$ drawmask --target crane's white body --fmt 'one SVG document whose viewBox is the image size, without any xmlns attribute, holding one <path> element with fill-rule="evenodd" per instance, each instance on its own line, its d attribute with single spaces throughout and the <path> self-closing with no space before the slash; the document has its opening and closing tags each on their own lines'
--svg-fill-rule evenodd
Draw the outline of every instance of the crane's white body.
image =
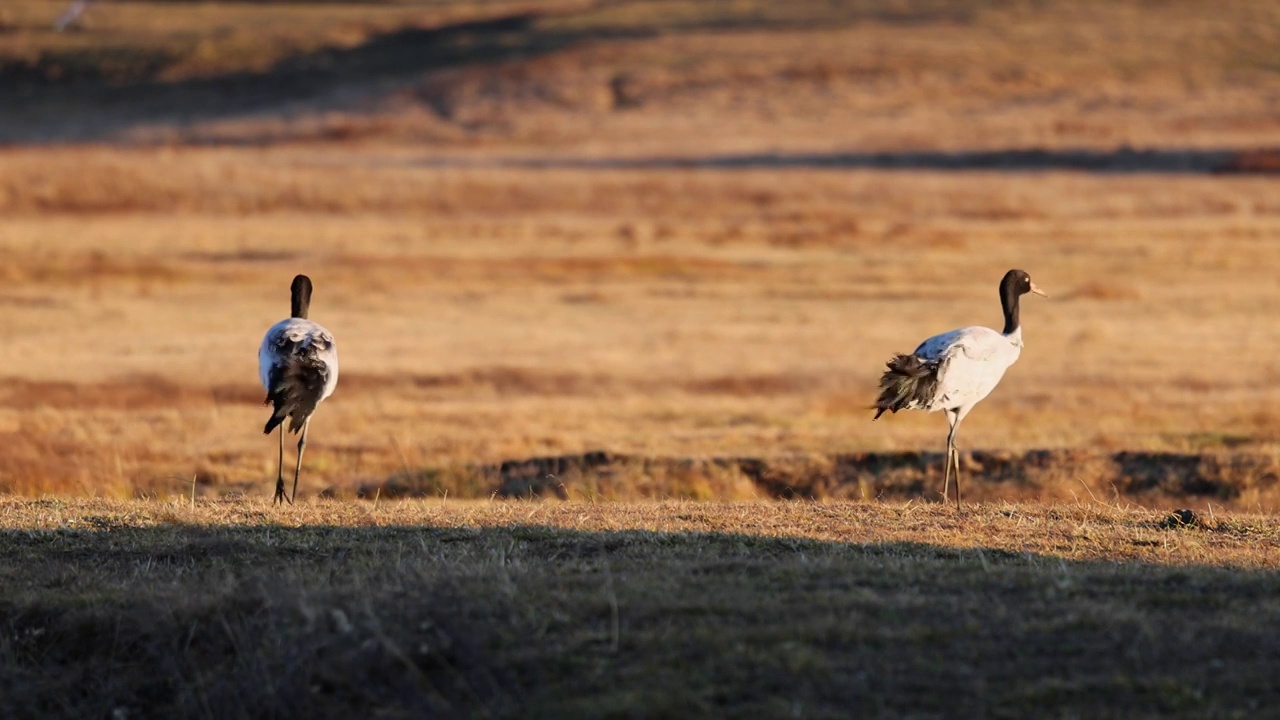
<svg viewBox="0 0 1280 720">
<path fill-rule="evenodd" d="M 961 420 L 979 402 L 992 392 L 1007 370 L 1018 358 L 1023 347 L 1021 327 L 1006 335 L 984 326 L 971 326 L 931 337 L 922 342 L 912 354 L 927 362 L 938 363 L 936 390 L 928 404 L 916 405 L 911 409 L 921 409 L 931 412 L 942 410 L 955 411 Z"/>
<path fill-rule="evenodd" d="M 259 365 L 260 379 L 268 394 L 263 405 L 272 405 L 272 414 L 263 427 L 264 435 L 279 430 L 279 451 L 276 489 L 273 502 L 293 504 L 300 476 L 311 418 L 320 403 L 335 391 L 339 374 L 339 362 L 333 334 L 323 327 L 307 318 L 313 290 L 312 282 L 308 276 L 299 273 L 290 284 L 291 316 L 269 327 L 259 348 Z M 287 420 L 289 431 L 299 434 L 297 462 L 295 468 L 292 494 L 286 494 L 284 486 L 284 438 Z"/>
<path fill-rule="evenodd" d="M 1023 346 L 1019 312 L 1019 298 L 1027 292 L 1046 296 L 1023 270 L 1010 269 L 1000 282 L 999 291 L 1004 318 L 1003 332 L 980 326 L 967 327 L 931 337 L 920 343 L 912 355 L 898 354 L 887 365 L 880 382 L 880 394 L 874 407 L 876 420 L 887 411 L 895 413 L 904 409 L 918 409 L 930 412 L 944 410 L 950 427 L 947 439 L 947 456 L 944 462 L 943 497 L 945 501 L 952 470 L 956 478 L 956 506 L 960 508 L 960 458 L 955 443 L 956 430 L 964 417 L 998 385 L 1004 374 L 1019 358 Z"/>
<path fill-rule="evenodd" d="M 322 401 L 331 395 L 336 387 L 339 373 L 339 363 L 334 337 L 327 329 L 312 321 L 300 318 L 288 318 L 273 325 L 264 336 L 259 352 L 260 379 L 265 389 L 270 393 L 271 387 L 270 380 L 273 370 L 284 366 L 292 355 L 299 353 L 315 358 L 326 366 L 326 381 L 318 401 Z"/>
</svg>

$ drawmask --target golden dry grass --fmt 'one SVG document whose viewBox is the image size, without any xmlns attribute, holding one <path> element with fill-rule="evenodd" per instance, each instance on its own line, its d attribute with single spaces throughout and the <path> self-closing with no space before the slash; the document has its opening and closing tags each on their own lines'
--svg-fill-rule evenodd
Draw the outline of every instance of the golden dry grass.
<svg viewBox="0 0 1280 720">
<path fill-rule="evenodd" d="M 526 526 L 578 533 L 728 534 L 749 537 L 860 545 L 913 542 L 960 551 L 991 551 L 1011 559 L 1019 555 L 1083 562 L 1141 563 L 1154 566 L 1267 570 L 1280 566 L 1280 533 L 1266 515 L 1232 511 L 1198 513 L 1195 526 L 1180 527 L 1171 523 L 1167 512 L 1090 500 L 1039 505 L 995 502 L 958 513 L 952 507 L 917 501 L 883 503 L 794 501 L 781 503 L 664 501 L 646 503 L 612 502 L 477 501 L 442 498 L 348 502 L 319 499 L 295 504 L 293 514 L 279 514 L 267 498 L 229 500 L 176 498 L 171 500 L 33 499 L 0 498 L 0 523 L 6 532 L 62 535 L 74 542 L 87 530 L 118 531 L 121 543 L 133 542 L 135 533 L 169 533 L 192 529 L 294 532 L 299 540 L 318 528 L 418 528 L 424 530 L 507 529 Z"/>
<path fill-rule="evenodd" d="M 561 7 L 516 34 L 513 46 L 537 51 L 398 76 L 347 103 L 311 97 L 280 111 L 219 115 L 197 103 L 187 119 L 119 117 L 104 105 L 101 124 L 135 145 L 14 146 L 0 152 L 0 337 L 0 488 L 27 494 L 185 494 L 194 476 L 206 493 L 268 492 L 275 441 L 262 437 L 253 354 L 262 331 L 283 315 L 288 278 L 302 270 L 317 280 L 314 317 L 337 333 L 344 365 L 339 391 L 317 414 L 303 493 L 347 494 L 400 477 L 522 457 L 602 449 L 636 456 L 810 458 L 865 451 L 938 449 L 944 437 L 942 418 L 905 414 L 870 424 L 867 410 L 883 360 L 942 329 L 1000 320 L 993 286 L 1007 267 L 1025 267 L 1055 299 L 1029 299 L 1023 313 L 1028 348 L 999 388 L 964 424 L 965 449 L 1242 451 L 1275 455 L 1280 293 L 1272 277 L 1280 218 L 1273 177 L 1141 172 L 883 170 L 839 167 L 838 153 L 1147 147 L 1172 151 L 1266 145 L 1277 137 L 1272 3 L 1143 3 L 906 5 L 901 16 L 877 4 L 637 3 Z M 350 48 L 358 54 L 388 31 L 545 7 L 541 5 L 382 5 Z M 25 43 L 108 42 L 143 6 L 100 4 L 74 39 L 39 36 L 23 13 L 0 54 Z M 351 7 L 238 6 L 224 18 L 273 52 L 301 52 L 237 13 L 307 14 L 311 23 Z M 749 496 L 759 489 L 730 477 L 693 489 L 640 476 L 635 496 Z M 1083 466 L 1042 495 L 1057 498 L 1114 481 Z M 171 5 L 158 36 L 177 37 L 206 6 Z M 1266 478 L 1236 506 L 1273 511 L 1280 503 Z M 51 106 L 34 102 L 8 125 L 21 131 Z M 637 168 L 626 163 L 671 156 L 694 164 Z M 138 79 L 184 93 L 183 75 Z M 210 73 L 246 70 L 228 55 Z M 724 153 L 765 156 L 726 167 Z"/>
<path fill-rule="evenodd" d="M 14 212 L 0 231 L 9 258 L 3 316 L 7 455 L 48 457 L 48 437 L 70 441 L 83 453 L 65 471 L 43 475 L 38 459 L 4 479 L 10 489 L 178 493 L 196 471 L 236 484 L 268 476 L 272 441 L 260 436 L 252 352 L 263 329 L 281 315 L 289 276 L 306 270 L 319 285 L 314 315 L 340 337 L 344 372 L 341 389 L 316 418 L 309 489 L 362 482 L 414 467 L 596 449 L 647 455 L 783 455 L 936 447 L 943 436 L 941 418 L 904 414 L 871 425 L 866 409 L 883 359 L 934 332 L 973 322 L 999 323 L 993 284 L 1007 266 L 1023 266 L 1058 297 L 1027 302 L 1025 357 L 964 428 L 965 448 L 1081 447 L 1198 450 L 1214 435 L 1244 438 L 1269 453 L 1277 426 L 1271 388 L 1280 372 L 1270 351 L 1280 340 L 1270 318 L 1280 301 L 1269 271 L 1280 220 L 1267 209 L 1272 180 L 1193 177 L 985 176 L 977 187 L 967 175 L 790 171 L 783 186 L 772 172 L 435 170 L 401 166 L 359 173 L 307 164 L 308 151 L 166 150 L 176 171 L 164 177 L 198 207 L 106 213 Z M 285 195 L 294 207 L 256 211 L 216 209 L 227 195 L 184 178 L 234 167 L 271 168 L 271 177 L 238 181 L 233 191 L 256 199 Z M 0 160 L 8 180 L 37 174 L 76 183 L 76 151 L 12 151 Z M 94 150 L 115 164 L 155 170 L 152 153 Z M 1026 218 L 1000 218 L 997 207 L 1021 206 Z M 335 210 L 327 204 L 360 204 L 364 192 L 375 207 Z"/>
</svg>

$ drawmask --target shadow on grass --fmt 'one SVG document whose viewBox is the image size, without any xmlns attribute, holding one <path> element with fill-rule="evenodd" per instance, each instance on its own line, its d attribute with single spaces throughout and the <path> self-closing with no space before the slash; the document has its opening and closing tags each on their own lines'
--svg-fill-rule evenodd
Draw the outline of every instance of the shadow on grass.
<svg viewBox="0 0 1280 720">
<path fill-rule="evenodd" d="M 182 60 L 180 51 L 116 45 L 89 46 L 0 63 L 0 105 L 13 110 L 0 125 L 0 143 L 25 144 L 102 141 L 119 137 L 140 126 L 171 126 L 264 113 L 283 114 L 291 102 L 310 101 L 309 112 L 350 107 L 352 95 L 384 95 L 390 86 L 422 78 L 427 73 L 445 68 L 535 57 L 586 42 L 652 37 L 668 33 L 779 30 L 824 30 L 870 21 L 895 24 L 964 23 L 972 20 L 986 0 L 965 7 L 928 0 L 890 9 L 862 3 L 706 3 L 690 12 L 671 12 L 661 4 L 615 15 L 595 4 L 539 6 L 535 3 L 504 16 L 458 22 L 435 28 L 407 28 L 377 35 L 354 47 L 327 49 L 290 56 L 264 71 L 237 71 L 186 80 L 165 81 L 164 71 Z M 339 89 L 346 93 L 342 99 L 333 98 Z M 447 108 L 434 108 L 447 116 Z"/>
<path fill-rule="evenodd" d="M 1225 716 L 1274 706 L 1280 699 L 1272 674 L 1280 653 L 1272 635 L 1280 619 L 1280 574 L 1212 567 L 1076 561 L 991 548 L 960 549 L 920 543 L 844 543 L 730 533 L 588 532 L 521 524 L 495 528 L 168 525 L 131 528 L 112 518 L 86 519 L 96 530 L 0 531 L 5 553 L 0 560 L 0 690 L 11 708 L 37 716 L 354 717 L 372 709 L 396 717 L 802 716 L 807 717 Z"/>
<path fill-rule="evenodd" d="M 0 143 L 34 144 L 58 142 L 108 140 L 141 125 L 176 125 L 267 112 L 280 112 L 287 103 L 315 99 L 353 83 L 367 94 L 380 82 L 417 77 L 431 70 L 547 53 L 581 40 L 577 35 L 534 31 L 539 14 L 526 12 L 488 20 L 463 22 L 432 29 L 407 29 L 379 35 L 354 48 L 329 49 L 288 58 L 261 72 L 234 72 L 182 81 L 165 81 L 154 77 L 171 58 L 140 60 L 136 78 L 116 83 L 100 74 L 111 58 L 100 58 L 86 51 L 84 58 L 43 58 L 33 66 L 7 67 L 0 75 L 0 104 L 18 110 L 0 125 Z M 58 64 L 59 82 L 47 81 L 52 69 L 41 66 L 43 62 Z"/>
<path fill-rule="evenodd" d="M 1124 147 L 1113 150 L 1067 149 L 1055 150 L 1037 148 L 988 150 L 790 153 L 776 152 L 711 155 L 604 158 L 557 157 L 480 159 L 436 158 L 412 161 L 416 165 L 430 167 L 477 167 L 523 169 L 622 170 L 685 170 L 700 169 L 723 170 L 796 169 L 879 170 L 971 172 L 975 171 L 1008 172 L 1069 171 L 1107 173 L 1215 174 L 1224 173 L 1267 173 L 1280 171 L 1280 150 L 1267 148 L 1247 149 L 1183 149 L 1179 148 L 1137 149 Z"/>
<path fill-rule="evenodd" d="M 408 498 L 485 498 L 630 499 L 670 497 L 688 499 L 880 499 L 884 500 L 939 499 L 943 480 L 943 453 L 927 451 L 888 451 L 788 458 L 721 457 L 699 458 L 635 456 L 599 450 L 584 453 L 511 459 L 498 463 L 424 468 L 366 482 L 349 491 L 338 485 L 321 490 L 321 497 Z M 1186 453 L 1131 451 L 1110 452 L 1075 449 L 1043 449 L 1018 452 L 1006 450 L 962 452 L 962 464 L 966 498 L 977 501 L 1058 497 L 1075 493 L 1159 507 L 1212 502 L 1224 507 L 1249 493 L 1253 503 L 1272 502 L 1280 470 L 1280 460 L 1268 453 L 1239 451 Z"/>
</svg>

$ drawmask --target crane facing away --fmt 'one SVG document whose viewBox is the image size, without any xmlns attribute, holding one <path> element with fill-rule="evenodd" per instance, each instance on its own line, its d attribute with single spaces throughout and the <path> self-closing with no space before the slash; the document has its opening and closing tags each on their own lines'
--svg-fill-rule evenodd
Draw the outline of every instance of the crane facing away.
<svg viewBox="0 0 1280 720">
<path fill-rule="evenodd" d="M 307 318 L 313 287 L 310 278 L 305 275 L 297 275 L 291 283 L 291 316 L 273 325 L 264 336 L 259 352 L 260 377 L 267 394 L 264 405 L 272 405 L 272 413 L 264 428 L 264 434 L 269 434 L 279 426 L 280 439 L 277 484 L 273 502 L 293 504 L 305 449 L 310 420 L 319 403 L 331 395 L 336 387 L 339 370 L 337 351 L 333 335 L 326 329 Z M 283 468 L 285 422 L 287 418 L 292 433 L 300 433 L 292 494 L 285 496 Z"/>
</svg>

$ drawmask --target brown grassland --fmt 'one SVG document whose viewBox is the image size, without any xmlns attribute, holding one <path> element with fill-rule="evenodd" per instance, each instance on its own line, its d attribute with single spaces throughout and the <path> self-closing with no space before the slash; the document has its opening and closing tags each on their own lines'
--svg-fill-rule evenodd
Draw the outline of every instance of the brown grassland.
<svg viewBox="0 0 1280 720">
<path fill-rule="evenodd" d="M 0 21 L 0 494 L 0 695 L 33 716 L 337 716 L 375 705 L 389 716 L 1251 717 L 1275 705 L 1280 429 L 1280 175 L 1280 4 L 1258 0 L 699 0 L 367 0 L 363 2 L 95 2 L 67 32 L 53 31 L 61 0 L 7 0 Z M 1053 297 L 1025 300 L 1023 357 L 961 428 L 967 511 L 937 505 L 944 418 L 907 412 L 872 423 L 869 408 L 884 361 L 937 331 L 1000 321 L 995 283 L 1010 266 L 1026 269 Z M 275 458 L 253 356 L 264 330 L 286 314 L 289 279 L 300 271 L 317 283 L 312 317 L 336 333 L 343 366 L 338 390 L 315 414 L 297 506 L 270 508 Z M 1160 518 L 1180 506 L 1196 510 L 1195 527 L 1164 527 Z"/>
</svg>

